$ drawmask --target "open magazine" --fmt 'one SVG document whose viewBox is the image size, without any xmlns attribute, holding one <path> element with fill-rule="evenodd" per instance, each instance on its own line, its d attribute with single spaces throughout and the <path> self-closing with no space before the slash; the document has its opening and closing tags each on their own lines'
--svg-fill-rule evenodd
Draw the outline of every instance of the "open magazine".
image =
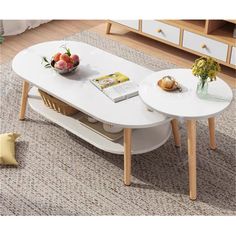
<svg viewBox="0 0 236 236">
<path fill-rule="evenodd" d="M 106 95 L 112 100 L 115 102 L 118 102 L 132 97 L 138 95 L 138 84 L 132 81 L 126 76 L 119 72 L 115 72 L 115 73 L 104 76 L 97 78 L 91 80 L 92 83 Z"/>
</svg>

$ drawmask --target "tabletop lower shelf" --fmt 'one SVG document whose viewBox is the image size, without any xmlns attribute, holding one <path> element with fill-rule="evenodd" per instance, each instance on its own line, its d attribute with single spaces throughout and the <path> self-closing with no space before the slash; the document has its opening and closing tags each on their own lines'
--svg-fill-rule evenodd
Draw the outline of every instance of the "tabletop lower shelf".
<svg viewBox="0 0 236 236">
<path fill-rule="evenodd" d="M 40 96 L 36 87 L 33 87 L 29 92 L 29 96 L 28 101 L 31 108 L 46 118 L 50 120 L 74 134 L 84 140 L 98 148 L 111 153 L 120 154 L 124 154 L 123 138 L 116 141 L 111 141 L 90 129 L 86 127 L 80 123 L 79 118 L 84 114 L 80 112 L 75 115 L 71 116 L 66 116 L 59 113 L 47 107 L 43 102 Z M 168 139 L 171 133 L 170 121 L 158 126 L 147 128 L 134 129 L 132 133 L 132 154 L 139 154 L 148 152 L 153 150 L 159 147 L 165 143 Z"/>
</svg>

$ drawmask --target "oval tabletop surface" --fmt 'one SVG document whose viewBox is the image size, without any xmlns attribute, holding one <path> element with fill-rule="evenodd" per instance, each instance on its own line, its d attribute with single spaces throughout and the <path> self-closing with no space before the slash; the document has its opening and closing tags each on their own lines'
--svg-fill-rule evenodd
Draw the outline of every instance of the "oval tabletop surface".
<svg viewBox="0 0 236 236">
<path fill-rule="evenodd" d="M 116 103 L 111 100 L 94 86 L 89 80 L 95 78 L 113 73 L 118 71 L 124 74 L 134 81 L 139 84 L 143 79 L 154 72 L 150 70 L 100 49 L 81 42 L 71 41 L 51 41 L 32 46 L 18 53 L 13 60 L 12 65 L 13 70 L 23 79 L 33 84 L 37 87 L 80 110 L 85 113 L 103 122 L 123 126 L 121 127 L 138 128 L 150 127 L 170 121 L 166 116 L 157 112 L 152 112 L 148 111 L 146 106 L 141 100 L 139 96 L 134 97 L 130 99 Z M 57 73 L 52 69 L 47 69 L 41 64 L 43 55 L 49 59 L 59 51 L 63 52 L 61 46 L 65 44 L 66 47 L 70 48 L 72 53 L 79 55 L 81 61 L 77 71 L 71 74 L 65 75 L 61 75 Z"/>
<path fill-rule="evenodd" d="M 196 93 L 196 91 L 198 80 L 192 73 L 190 69 L 170 69 L 153 73 L 146 78 L 142 81 L 139 87 L 139 94 L 144 103 L 153 109 L 164 114 L 174 117 L 191 118 L 203 118 L 212 117 L 223 111 L 223 110 L 229 106 L 233 98 L 233 94 L 231 89 L 224 81 L 217 77 L 216 81 L 209 82 L 208 90 L 208 94 L 203 98 L 199 98 Z M 165 91 L 158 86 L 157 83 L 162 77 L 168 75 L 169 75 L 175 78 L 182 88 L 182 93 L 177 90 L 171 92 Z"/>
</svg>

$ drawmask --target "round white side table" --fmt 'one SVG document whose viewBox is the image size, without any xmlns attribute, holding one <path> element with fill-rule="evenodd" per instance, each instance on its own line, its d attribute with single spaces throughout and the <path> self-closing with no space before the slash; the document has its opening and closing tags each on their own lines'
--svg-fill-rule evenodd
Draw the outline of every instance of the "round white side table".
<svg viewBox="0 0 236 236">
<path fill-rule="evenodd" d="M 210 149 L 216 149 L 215 138 L 215 116 L 219 114 L 230 105 L 233 97 L 232 91 L 228 85 L 221 79 L 217 78 L 217 80 L 209 84 L 208 93 L 204 98 L 199 98 L 196 93 L 196 89 L 198 80 L 192 73 L 190 69 L 170 69 L 153 73 L 145 79 L 144 79 L 140 85 L 139 95 L 146 105 L 154 110 L 173 118 L 173 123 L 177 124 L 176 118 L 181 118 L 186 120 L 188 137 L 188 151 L 189 173 L 189 190 L 190 199 L 195 200 L 197 195 L 196 162 L 196 120 L 206 118 L 208 118 L 210 142 Z M 171 92 L 167 92 L 163 90 L 157 85 L 157 81 L 166 75 L 173 76 L 182 88 L 182 92 L 177 91 Z"/>
</svg>

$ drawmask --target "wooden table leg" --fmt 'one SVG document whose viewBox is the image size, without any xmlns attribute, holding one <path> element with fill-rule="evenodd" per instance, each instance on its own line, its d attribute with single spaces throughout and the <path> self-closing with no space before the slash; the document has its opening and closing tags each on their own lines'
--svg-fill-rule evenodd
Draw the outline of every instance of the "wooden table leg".
<svg viewBox="0 0 236 236">
<path fill-rule="evenodd" d="M 109 22 L 107 22 L 106 30 L 106 34 L 110 34 L 110 32 L 112 24 Z"/>
<path fill-rule="evenodd" d="M 124 184 L 126 185 L 130 185 L 131 183 L 131 148 L 132 134 L 132 130 L 129 128 L 125 128 L 124 131 Z"/>
<path fill-rule="evenodd" d="M 215 134 L 215 119 L 213 116 L 212 118 L 208 118 L 209 131 L 210 143 L 210 148 L 214 150 L 215 149 L 216 149 Z"/>
<path fill-rule="evenodd" d="M 196 121 L 194 120 L 187 120 L 187 124 L 188 140 L 188 153 L 189 171 L 189 195 L 191 200 L 195 200 L 196 198 L 197 192 L 197 188 L 196 169 Z"/>
<path fill-rule="evenodd" d="M 175 144 L 176 147 L 180 147 L 181 145 L 180 136 L 178 124 L 178 120 L 177 119 L 173 119 L 171 122 L 172 130 L 174 138 Z"/>
<path fill-rule="evenodd" d="M 20 120 L 24 120 L 25 118 L 25 114 L 27 102 L 28 96 L 29 87 L 29 83 L 27 81 L 23 81 L 22 93 L 21 104 L 20 110 L 19 117 Z"/>
</svg>

